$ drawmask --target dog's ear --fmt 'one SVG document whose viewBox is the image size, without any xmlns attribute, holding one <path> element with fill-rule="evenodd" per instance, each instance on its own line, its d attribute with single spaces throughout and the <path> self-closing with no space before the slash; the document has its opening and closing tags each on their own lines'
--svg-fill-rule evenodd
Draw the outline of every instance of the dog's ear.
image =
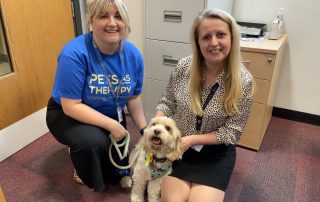
<svg viewBox="0 0 320 202">
<path fill-rule="evenodd" d="M 181 135 L 179 134 L 176 139 L 175 142 L 175 150 L 174 150 L 166 155 L 166 158 L 172 161 L 177 160 L 182 158 L 183 151 L 182 150 L 181 139 Z"/>
</svg>

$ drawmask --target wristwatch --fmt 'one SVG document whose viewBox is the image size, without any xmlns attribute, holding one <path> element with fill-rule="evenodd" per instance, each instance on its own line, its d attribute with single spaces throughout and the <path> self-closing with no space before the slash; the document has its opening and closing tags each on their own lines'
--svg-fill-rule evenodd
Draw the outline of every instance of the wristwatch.
<svg viewBox="0 0 320 202">
<path fill-rule="evenodd" d="M 140 134 L 143 135 L 144 133 L 144 129 L 145 131 L 146 126 L 144 127 L 140 130 Z"/>
</svg>

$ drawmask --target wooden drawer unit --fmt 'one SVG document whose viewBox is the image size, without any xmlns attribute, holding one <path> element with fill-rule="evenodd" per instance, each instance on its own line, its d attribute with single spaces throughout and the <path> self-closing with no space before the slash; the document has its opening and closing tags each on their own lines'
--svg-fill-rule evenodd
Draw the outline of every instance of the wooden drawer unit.
<svg viewBox="0 0 320 202">
<path fill-rule="evenodd" d="M 249 71 L 253 74 L 255 78 L 271 80 L 273 72 L 275 57 L 275 55 L 259 53 L 255 52 L 241 51 L 242 56 L 244 65 L 246 66 Z"/>
<path fill-rule="evenodd" d="M 261 135 L 264 117 L 266 110 L 266 105 L 261 104 L 257 103 L 253 103 L 251 111 L 249 116 L 248 123 L 242 135 L 241 134 L 241 139 L 238 143 L 239 145 L 250 148 L 254 149 L 258 149 L 260 145 L 262 137 Z M 249 124 L 249 123 L 253 123 L 254 124 Z"/>
<path fill-rule="evenodd" d="M 241 53 L 244 64 L 254 77 L 255 79 L 257 89 L 253 99 L 253 106 L 245 129 L 237 145 L 239 145 L 253 149 L 258 150 L 260 146 L 272 115 L 272 109 L 274 104 L 279 76 L 279 71 L 281 67 L 285 45 L 287 39 L 287 35 L 283 35 L 279 40 L 265 40 L 254 42 L 241 42 Z"/>
<path fill-rule="evenodd" d="M 255 92 L 253 99 L 254 102 L 263 104 L 267 104 L 268 97 L 269 95 L 270 85 L 271 81 L 267 80 L 259 79 L 256 78 L 255 80 L 256 84 L 256 88 L 258 89 L 260 89 Z"/>
</svg>

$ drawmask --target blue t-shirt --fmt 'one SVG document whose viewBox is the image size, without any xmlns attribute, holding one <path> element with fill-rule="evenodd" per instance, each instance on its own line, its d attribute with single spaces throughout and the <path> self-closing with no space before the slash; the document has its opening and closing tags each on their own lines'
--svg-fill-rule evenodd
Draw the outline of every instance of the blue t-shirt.
<svg viewBox="0 0 320 202">
<path fill-rule="evenodd" d="M 134 95 L 138 95 L 142 92 L 144 69 L 144 64 L 143 59 L 138 49 L 131 43 L 126 41 L 123 46 L 123 58 L 124 66 L 121 65 L 120 52 L 118 51 L 112 55 L 107 55 L 100 52 L 107 67 L 102 68 L 98 59 L 95 53 L 92 41 L 92 32 L 75 38 L 65 45 L 58 58 L 58 64 L 52 94 L 54 101 L 61 104 L 60 96 L 71 99 L 81 99 L 83 103 L 108 116 L 117 117 L 116 101 L 122 109 L 123 109 L 130 97 Z M 116 95 L 117 88 L 120 88 L 118 98 L 115 98 L 111 92 L 113 90 Z M 106 76 L 108 76 L 111 83 L 112 89 L 110 89 Z M 122 86 L 118 86 L 120 82 Z"/>
</svg>

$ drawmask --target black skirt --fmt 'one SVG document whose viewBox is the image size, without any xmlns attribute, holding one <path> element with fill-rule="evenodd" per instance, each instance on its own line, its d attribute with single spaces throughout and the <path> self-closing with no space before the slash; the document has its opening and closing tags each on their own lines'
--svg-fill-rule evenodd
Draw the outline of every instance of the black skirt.
<svg viewBox="0 0 320 202">
<path fill-rule="evenodd" d="M 236 149 L 235 145 L 205 145 L 200 152 L 195 151 L 194 149 L 190 148 L 183 154 L 183 159 L 173 162 L 173 170 L 170 176 L 176 177 L 181 179 L 187 181 L 198 184 L 209 186 L 220 190 L 225 191 L 227 187 L 235 164 L 236 158 Z"/>
</svg>

